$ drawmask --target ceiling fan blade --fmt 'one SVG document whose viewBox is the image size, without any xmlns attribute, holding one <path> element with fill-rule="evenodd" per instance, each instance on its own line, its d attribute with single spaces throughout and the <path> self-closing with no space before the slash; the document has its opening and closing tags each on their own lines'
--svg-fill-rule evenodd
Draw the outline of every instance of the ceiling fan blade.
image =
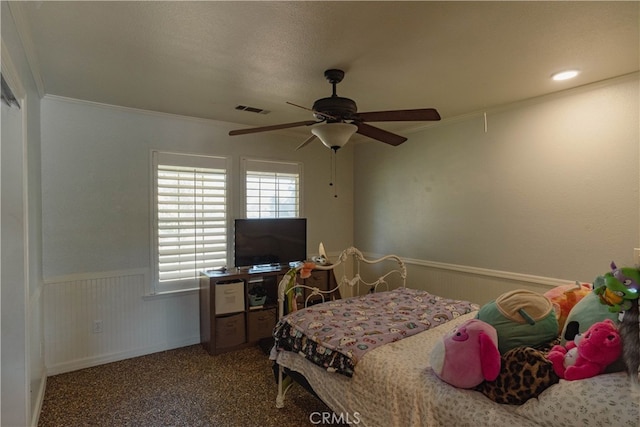
<svg viewBox="0 0 640 427">
<path fill-rule="evenodd" d="M 368 125 L 364 123 L 355 123 L 358 127 L 357 133 L 361 134 L 380 141 L 391 145 L 396 146 L 401 144 L 407 140 L 407 138 L 401 136 L 376 127 Z"/>
<path fill-rule="evenodd" d="M 357 113 L 358 120 L 369 122 L 382 121 L 436 121 L 441 119 L 439 113 L 434 108 L 429 108 L 425 109 L 397 110 L 387 111 L 369 112 Z"/>
<path fill-rule="evenodd" d="M 296 151 L 304 147 L 316 139 L 316 135 L 312 134 L 312 135 L 299 145 L 296 149 Z"/>
<path fill-rule="evenodd" d="M 286 100 L 286 104 L 294 106 L 298 108 L 299 108 L 312 112 L 314 112 L 314 110 L 310 108 L 303 106 L 287 101 Z"/>
<path fill-rule="evenodd" d="M 312 112 L 316 117 L 321 116 L 325 119 L 329 119 L 337 121 L 341 120 L 340 119 L 336 117 L 325 112 L 321 112 L 293 103 L 287 101 L 286 103 L 293 106 Z"/>
<path fill-rule="evenodd" d="M 312 120 L 297 122 L 282 124 L 267 126 L 234 130 L 230 131 L 229 134 L 231 136 L 247 134 L 268 131 L 295 127 L 312 125 L 318 123 L 318 121 Z"/>
</svg>

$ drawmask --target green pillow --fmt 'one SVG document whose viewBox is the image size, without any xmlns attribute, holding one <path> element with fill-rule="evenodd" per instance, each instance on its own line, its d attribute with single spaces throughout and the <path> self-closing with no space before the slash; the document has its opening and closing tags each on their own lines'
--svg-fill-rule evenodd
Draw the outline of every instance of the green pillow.
<svg viewBox="0 0 640 427">
<path fill-rule="evenodd" d="M 560 337 L 560 345 L 565 346 L 568 341 L 574 341 L 575 335 L 585 333 L 593 324 L 610 318 L 615 324 L 619 326 L 619 313 L 613 313 L 608 310 L 609 306 L 601 303 L 597 294 L 591 292 L 581 299 L 570 311 Z M 604 373 L 618 372 L 625 369 L 622 355 L 617 361 L 607 366 Z"/>
<path fill-rule="evenodd" d="M 565 345 L 567 341 L 573 341 L 576 334 L 585 332 L 593 324 L 610 318 L 614 323 L 618 324 L 618 313 L 613 313 L 608 310 L 608 305 L 600 303 L 599 298 L 594 292 L 591 292 L 584 297 L 572 308 L 567 317 L 565 324 L 561 333 L 561 345 Z"/>
<path fill-rule="evenodd" d="M 477 318 L 491 325 L 496 329 L 498 336 L 498 347 L 501 355 L 511 349 L 522 346 L 533 347 L 544 345 L 557 338 L 558 328 L 558 323 L 553 306 L 549 299 L 542 295 L 528 290 L 519 289 L 505 293 L 493 301 L 485 305 L 479 310 Z"/>
</svg>

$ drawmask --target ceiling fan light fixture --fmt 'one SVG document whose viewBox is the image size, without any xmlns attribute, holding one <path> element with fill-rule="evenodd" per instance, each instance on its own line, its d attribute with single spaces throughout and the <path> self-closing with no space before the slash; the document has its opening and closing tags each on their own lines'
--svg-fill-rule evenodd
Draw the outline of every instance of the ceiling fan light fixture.
<svg viewBox="0 0 640 427">
<path fill-rule="evenodd" d="M 359 126 L 349 123 L 344 123 L 326 123 L 312 128 L 311 132 L 319 138 L 324 145 L 332 149 L 336 150 L 344 146 L 350 138 L 357 130 Z"/>
</svg>

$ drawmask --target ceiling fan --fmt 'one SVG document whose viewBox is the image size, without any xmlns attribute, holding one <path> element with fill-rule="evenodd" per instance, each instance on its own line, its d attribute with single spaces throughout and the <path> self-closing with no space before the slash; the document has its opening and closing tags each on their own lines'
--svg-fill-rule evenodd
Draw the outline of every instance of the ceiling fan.
<svg viewBox="0 0 640 427">
<path fill-rule="evenodd" d="M 332 96 L 316 100 L 311 109 L 316 120 L 312 120 L 259 127 L 233 130 L 228 133 L 232 136 L 296 127 L 324 124 L 311 128 L 312 135 L 296 148 L 299 149 L 305 146 L 317 138 L 321 140 L 323 144 L 335 151 L 343 146 L 355 132 L 360 134 L 391 145 L 396 146 L 405 142 L 407 138 L 367 124 L 367 122 L 408 121 L 437 121 L 441 118 L 438 112 L 434 108 L 365 112 L 358 113 L 356 103 L 351 99 L 338 96 L 336 92 L 336 85 L 344 79 L 344 71 L 337 69 L 329 69 L 324 72 L 324 76 L 332 86 Z M 294 106 L 307 109 L 294 104 L 288 103 Z"/>
</svg>

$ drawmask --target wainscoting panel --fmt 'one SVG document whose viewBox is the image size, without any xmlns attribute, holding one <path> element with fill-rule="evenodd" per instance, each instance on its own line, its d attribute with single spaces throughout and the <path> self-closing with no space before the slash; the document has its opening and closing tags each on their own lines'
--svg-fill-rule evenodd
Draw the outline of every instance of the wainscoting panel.
<svg viewBox="0 0 640 427">
<path fill-rule="evenodd" d="M 144 290 L 149 274 L 146 269 L 76 275 L 46 280 L 43 289 L 43 317 L 45 362 L 47 375 L 53 375 L 137 356 L 199 343 L 199 314 L 198 291 L 157 296 L 145 296 Z M 502 293 L 515 289 L 528 289 L 542 293 L 555 286 L 572 283 L 571 281 L 412 259 L 404 259 L 407 266 L 407 286 L 424 290 L 447 297 L 469 300 L 482 305 L 494 299 Z M 370 258 L 380 257 L 374 254 L 364 254 Z"/>
<path fill-rule="evenodd" d="M 74 275 L 46 280 L 44 288 L 44 349 L 47 374 L 51 375 L 183 346 L 199 343 L 199 328 L 198 293 L 194 292 L 150 297 L 144 297 L 145 284 L 148 279 L 148 272 L 144 269 L 102 273 Z"/>
</svg>

